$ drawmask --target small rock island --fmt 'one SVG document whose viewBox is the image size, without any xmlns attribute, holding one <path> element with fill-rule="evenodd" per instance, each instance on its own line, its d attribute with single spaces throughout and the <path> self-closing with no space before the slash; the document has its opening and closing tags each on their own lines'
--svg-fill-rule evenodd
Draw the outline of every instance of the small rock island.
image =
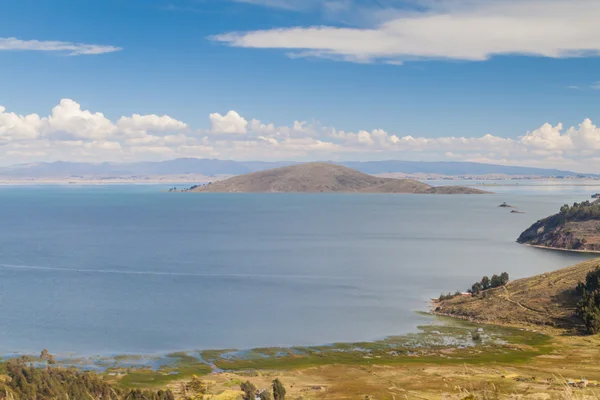
<svg viewBox="0 0 600 400">
<path fill-rule="evenodd" d="M 432 186 L 425 183 L 410 179 L 403 179 L 383 178 L 366 174 L 350 168 L 330 163 L 320 162 L 312 162 L 251 173 L 204 185 L 194 186 L 185 191 L 192 192 L 243 193 L 365 193 L 446 194 L 481 194 L 490 193 L 478 189 L 460 186 Z"/>
</svg>

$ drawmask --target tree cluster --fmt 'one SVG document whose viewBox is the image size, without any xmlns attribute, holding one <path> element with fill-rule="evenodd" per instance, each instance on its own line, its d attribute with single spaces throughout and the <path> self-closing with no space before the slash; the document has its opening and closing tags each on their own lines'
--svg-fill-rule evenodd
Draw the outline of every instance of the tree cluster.
<svg viewBox="0 0 600 400">
<path fill-rule="evenodd" d="M 597 268 L 593 271 L 591 271 L 587 274 L 585 283 L 581 282 L 577 285 L 576 292 L 580 297 L 579 301 L 576 308 L 576 312 L 579 317 L 583 319 L 586 331 L 591 334 L 595 334 L 600 332 L 600 268 Z"/>
<path fill-rule="evenodd" d="M 277 377 L 272 383 L 272 396 L 270 391 L 266 390 L 261 392 L 257 389 L 255 385 L 248 381 L 241 383 L 240 388 L 243 393 L 243 400 L 255 400 L 257 396 L 262 400 L 285 400 L 286 390 L 284 386 L 281 381 Z"/>
<path fill-rule="evenodd" d="M 29 400 L 61 400 L 84 399 L 111 400 L 175 400 L 174 394 L 170 390 L 162 391 L 125 390 L 115 387 L 106 382 L 97 374 L 93 372 L 81 372 L 76 370 L 56 367 L 37 368 L 22 359 L 8 361 L 3 365 L 4 369 L 3 373 L 11 379 L 0 380 L 0 399 Z M 46 350 L 42 355 L 48 359 L 49 355 Z"/>
<path fill-rule="evenodd" d="M 474 283 L 468 291 L 470 294 L 477 295 L 483 291 L 494 288 L 506 285 L 509 281 L 509 275 L 507 272 L 503 272 L 499 275 L 493 275 L 491 279 L 487 276 L 483 277 L 480 282 Z"/>
<path fill-rule="evenodd" d="M 579 203 L 574 203 L 572 207 L 566 204 L 561 207 L 558 215 L 564 218 L 565 222 L 568 221 L 581 221 L 593 219 L 596 220 L 600 220 L 600 202 L 595 202 L 586 201 Z"/>
<path fill-rule="evenodd" d="M 444 294 L 442 293 L 439 297 L 439 301 L 449 300 L 453 298 L 461 295 L 461 292 L 458 291 L 453 294 L 452 293 Z"/>
</svg>

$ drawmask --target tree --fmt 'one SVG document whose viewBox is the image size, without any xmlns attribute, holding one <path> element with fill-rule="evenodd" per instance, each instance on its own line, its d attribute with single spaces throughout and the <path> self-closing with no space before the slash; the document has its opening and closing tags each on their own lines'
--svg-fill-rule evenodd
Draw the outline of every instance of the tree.
<svg viewBox="0 0 600 400">
<path fill-rule="evenodd" d="M 270 391 L 266 390 L 262 392 L 261 392 L 259 396 L 261 400 L 272 400 L 272 397 Z"/>
<path fill-rule="evenodd" d="M 273 396 L 274 400 L 285 400 L 286 390 L 282 383 L 281 382 L 277 377 L 273 382 L 272 386 L 273 388 Z"/>
<path fill-rule="evenodd" d="M 245 400 L 255 400 L 257 392 L 257 390 L 256 386 L 251 383 L 250 381 L 246 381 L 246 382 L 241 383 L 240 388 L 244 393 L 243 398 Z"/>
<path fill-rule="evenodd" d="M 490 288 L 490 279 L 486 276 L 484 276 L 481 281 L 481 284 L 482 290 L 486 290 Z"/>
<path fill-rule="evenodd" d="M 506 272 L 502 272 L 500 276 L 501 284 L 502 286 L 506 285 L 509 281 L 509 274 Z"/>
<path fill-rule="evenodd" d="M 475 296 L 480 294 L 483 289 L 482 285 L 480 282 L 476 282 L 476 283 L 472 285 L 471 290 L 470 289 L 471 294 Z"/>
<path fill-rule="evenodd" d="M 56 363 L 53 356 L 51 355 L 47 349 L 43 349 L 40 355 L 40 359 L 44 361 L 46 361 L 47 365 L 52 365 Z"/>
<path fill-rule="evenodd" d="M 196 376 L 194 374 L 191 381 L 187 382 L 184 387 L 185 391 L 185 392 L 189 391 L 195 395 L 203 395 L 209 392 L 209 387 L 208 383 L 201 380 Z"/>
<path fill-rule="evenodd" d="M 490 282 L 490 286 L 491 288 L 495 288 L 501 286 L 502 286 L 500 277 L 498 275 L 494 274 L 491 279 Z"/>
<path fill-rule="evenodd" d="M 587 274 L 585 283 L 579 283 L 576 289 L 576 293 L 581 296 L 576 308 L 576 313 L 583 321 L 587 332 L 591 334 L 595 334 L 600 332 L 600 268 L 597 268 L 593 271 L 591 271 Z"/>
</svg>

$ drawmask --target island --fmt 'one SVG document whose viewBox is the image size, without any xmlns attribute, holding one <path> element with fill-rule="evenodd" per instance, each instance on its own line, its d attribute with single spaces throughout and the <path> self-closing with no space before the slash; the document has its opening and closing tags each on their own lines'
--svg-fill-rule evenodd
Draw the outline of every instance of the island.
<svg viewBox="0 0 600 400">
<path fill-rule="evenodd" d="M 552 249 L 589 252 L 600 252 L 600 202 L 596 201 L 593 202 L 587 201 L 579 203 L 575 203 L 571 206 L 565 204 L 557 214 L 551 216 L 538 221 L 522 233 L 517 240 L 518 243 L 539 247 Z"/>
<path fill-rule="evenodd" d="M 237 176 L 224 180 L 204 185 L 196 185 L 184 191 L 193 192 L 248 193 L 387 193 L 428 194 L 483 194 L 488 192 L 474 188 L 459 186 L 432 186 L 425 183 L 410 179 L 383 178 L 366 174 L 350 168 L 334 164 L 321 162 L 312 162 L 251 173 Z"/>
</svg>

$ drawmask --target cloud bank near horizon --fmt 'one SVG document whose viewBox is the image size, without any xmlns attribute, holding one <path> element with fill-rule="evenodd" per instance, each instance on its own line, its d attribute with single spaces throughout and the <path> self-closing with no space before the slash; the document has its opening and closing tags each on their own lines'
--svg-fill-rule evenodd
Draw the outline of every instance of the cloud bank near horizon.
<svg viewBox="0 0 600 400">
<path fill-rule="evenodd" d="M 372 160 L 395 159 L 433 161 L 467 161 L 566 169 L 590 173 L 600 167 L 600 130 L 590 119 L 586 119 L 576 126 L 566 127 L 559 123 L 554 125 L 547 123 L 520 136 L 507 138 L 486 134 L 479 137 L 462 137 L 458 136 L 426 137 L 402 136 L 379 129 L 351 131 L 340 130 L 315 122 L 295 121 L 288 126 L 278 126 L 255 119 L 248 119 L 233 110 L 223 114 L 217 112 L 207 115 L 208 129 L 198 129 L 167 115 L 140 115 L 122 116 L 113 122 L 100 112 L 85 110 L 74 100 L 62 99 L 46 117 L 36 114 L 22 115 L 9 111 L 0 105 L 0 150 L 3 165 L 43 161 L 121 161 L 162 160 L 181 157 L 215 158 L 241 160 Z"/>
</svg>

